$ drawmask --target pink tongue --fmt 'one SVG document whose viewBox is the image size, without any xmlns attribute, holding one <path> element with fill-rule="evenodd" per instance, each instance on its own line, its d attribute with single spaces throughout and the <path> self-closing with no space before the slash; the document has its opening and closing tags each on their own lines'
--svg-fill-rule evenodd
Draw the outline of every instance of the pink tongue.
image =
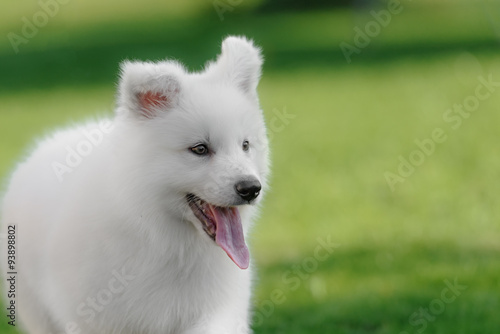
<svg viewBox="0 0 500 334">
<path fill-rule="evenodd" d="M 237 208 L 227 208 L 212 206 L 210 206 L 216 225 L 216 242 L 227 254 L 240 269 L 247 269 L 249 265 L 249 252 L 244 240 L 243 230 L 242 228 L 241 219 Z"/>
</svg>

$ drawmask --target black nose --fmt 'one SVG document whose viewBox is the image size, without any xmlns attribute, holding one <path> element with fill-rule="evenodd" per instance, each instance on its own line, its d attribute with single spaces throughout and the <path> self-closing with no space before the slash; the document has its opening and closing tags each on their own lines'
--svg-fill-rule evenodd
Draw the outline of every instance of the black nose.
<svg viewBox="0 0 500 334">
<path fill-rule="evenodd" d="M 235 184 L 235 189 L 239 196 L 246 201 L 250 201 L 256 198 L 259 194 L 261 189 L 261 185 L 259 181 L 255 179 L 249 179 L 251 180 L 247 180 L 239 181 L 239 182 Z"/>
</svg>

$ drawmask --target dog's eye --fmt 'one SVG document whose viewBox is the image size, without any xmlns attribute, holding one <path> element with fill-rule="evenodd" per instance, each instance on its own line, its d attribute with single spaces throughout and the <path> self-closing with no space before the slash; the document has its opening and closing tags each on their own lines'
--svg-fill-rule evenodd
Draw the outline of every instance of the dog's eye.
<svg viewBox="0 0 500 334">
<path fill-rule="evenodd" d="M 205 155 L 209 153 L 209 149 L 208 149 L 207 145 L 203 144 L 199 144 L 190 148 L 191 152 L 192 152 L 197 155 Z"/>
<path fill-rule="evenodd" d="M 249 140 L 245 140 L 242 144 L 242 147 L 243 151 L 248 151 L 250 146 L 249 142 L 247 141 Z"/>
</svg>

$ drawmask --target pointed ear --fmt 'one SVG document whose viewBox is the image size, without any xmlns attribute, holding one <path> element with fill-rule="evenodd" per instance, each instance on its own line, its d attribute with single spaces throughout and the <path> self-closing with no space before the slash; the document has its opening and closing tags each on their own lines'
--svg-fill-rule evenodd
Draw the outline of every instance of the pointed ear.
<svg viewBox="0 0 500 334">
<path fill-rule="evenodd" d="M 215 62 L 210 64 L 207 69 L 208 73 L 216 73 L 226 80 L 234 84 L 245 93 L 256 99 L 257 95 L 256 89 L 261 75 L 261 70 L 263 61 L 260 49 L 254 45 L 252 41 L 242 37 L 229 36 L 223 41 L 221 53 Z"/>
<path fill-rule="evenodd" d="M 181 88 L 180 79 L 184 72 L 183 67 L 174 62 L 149 63 L 143 62 L 132 62 L 126 61 L 121 64 L 121 76 L 119 86 L 118 109 L 121 112 L 128 112 L 140 117 L 147 118 L 153 118 L 177 105 Z"/>
</svg>

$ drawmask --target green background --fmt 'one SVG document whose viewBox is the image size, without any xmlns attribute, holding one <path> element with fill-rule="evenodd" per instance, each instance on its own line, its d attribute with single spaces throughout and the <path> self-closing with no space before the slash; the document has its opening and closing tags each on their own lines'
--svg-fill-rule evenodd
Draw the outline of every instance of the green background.
<svg viewBox="0 0 500 334">
<path fill-rule="evenodd" d="M 277 1 L 271 5 L 260 1 L 188 1 L 182 2 L 69 0 L 57 7 L 44 25 L 15 52 L 8 38 L 10 32 L 22 36 L 23 18 L 31 22 L 42 9 L 38 2 L 5 0 L 0 6 L 0 173 L 5 186 L 11 171 L 36 138 L 74 122 L 112 113 L 119 63 L 125 59 L 158 60 L 166 57 L 181 60 L 190 70 L 199 70 L 219 53 L 221 39 L 230 34 L 246 35 L 262 47 L 266 60 L 259 92 L 270 130 L 273 166 L 272 185 L 250 241 L 256 267 L 254 333 L 500 333 L 500 203 L 499 199 L 500 181 L 500 87 L 493 85 L 488 92 L 478 78 L 500 82 L 500 2 L 491 0 L 465 1 L 400 1 L 400 13 L 391 15 L 388 23 L 380 26 L 372 15 L 388 8 L 385 2 L 356 1 L 326 2 Z M 465 114 L 448 123 L 443 117 L 456 105 L 473 102 L 477 90 L 491 93 Z M 374 29 L 348 63 L 340 47 L 343 42 L 355 46 L 356 30 Z M 391 188 L 386 179 L 387 172 L 397 174 L 402 160 L 415 162 L 411 171 Z M 334 251 L 315 258 L 318 246 L 328 240 L 336 244 Z M 17 334 L 0 311 L 0 333 Z M 429 144 L 435 129 L 441 129 L 445 140 Z M 415 141 L 426 142 L 428 154 L 422 153 Z M 462 290 L 445 290 L 455 281 Z M 460 119 L 460 127 L 452 127 Z"/>
</svg>

